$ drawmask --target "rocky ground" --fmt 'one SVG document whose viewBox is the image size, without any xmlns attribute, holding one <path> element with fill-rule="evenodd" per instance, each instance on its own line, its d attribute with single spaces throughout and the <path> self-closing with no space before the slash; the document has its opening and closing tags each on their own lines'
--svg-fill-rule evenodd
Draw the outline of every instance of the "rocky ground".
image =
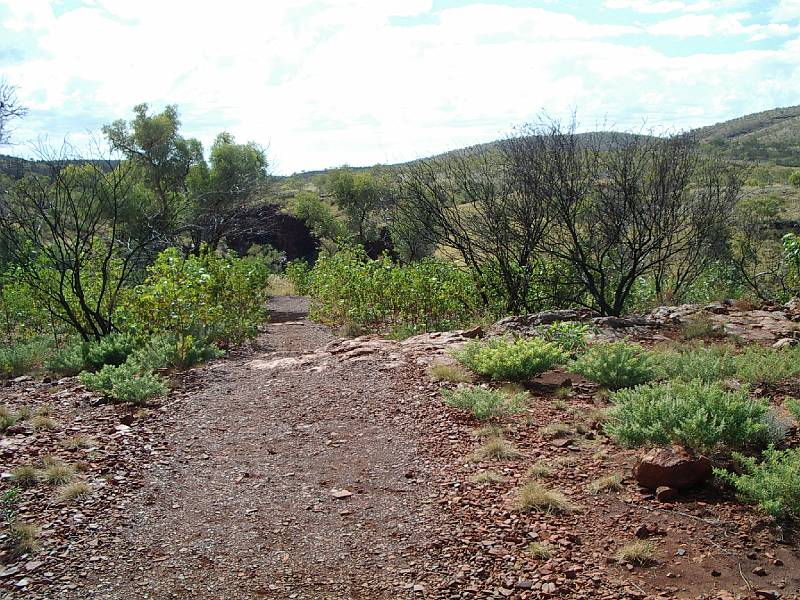
<svg viewBox="0 0 800 600">
<path fill-rule="evenodd" d="M 1 555 L 0 595 L 10 598 L 687 598 L 797 598 L 800 587 L 800 555 L 795 531 L 775 527 L 769 520 L 710 488 L 661 502 L 631 478 L 636 453 L 613 446 L 592 425 L 591 412 L 605 402 L 592 385 L 553 371 L 532 384 L 530 410 L 507 423 L 504 433 L 519 455 L 499 462 L 470 456 L 481 444 L 474 419 L 441 403 L 440 386 L 425 370 L 434 361 L 447 361 L 447 351 L 478 332 L 432 334 L 398 342 L 367 337 L 344 341 L 305 319 L 305 300 L 288 297 L 273 300 L 273 320 L 255 345 L 178 377 L 173 393 L 159 405 L 139 410 L 105 404 L 70 379 L 51 382 L 22 379 L 0 390 L 0 403 L 50 413 L 51 428 L 32 429 L 30 418 L 0 437 L 0 467 L 6 492 L 10 470 L 26 463 L 60 460 L 72 466 L 91 491 L 84 498 L 62 499 L 57 486 L 41 482 L 20 489 L 15 518 L 39 525 L 41 547 L 24 556 Z M 767 343 L 794 336 L 794 322 L 776 311 L 757 317 L 733 307 L 697 309 L 717 320 L 726 315 L 740 337 L 771 332 Z M 518 487 L 529 479 L 532 465 L 546 485 L 565 494 L 576 510 L 567 514 L 519 513 L 514 504 Z M 663 316 L 628 323 L 598 324 L 600 335 L 666 336 L 675 316 Z M 641 539 L 655 544 L 654 566 L 622 564 L 615 557 L 620 547 Z M 596 493 L 591 486 L 600 476 L 620 474 L 620 489 Z M 550 557 L 530 553 L 531 541 L 547 547 Z M 477 483 L 474 476 L 492 472 L 492 481 Z M 553 423 L 564 424 L 555 432 L 542 428 Z"/>
</svg>

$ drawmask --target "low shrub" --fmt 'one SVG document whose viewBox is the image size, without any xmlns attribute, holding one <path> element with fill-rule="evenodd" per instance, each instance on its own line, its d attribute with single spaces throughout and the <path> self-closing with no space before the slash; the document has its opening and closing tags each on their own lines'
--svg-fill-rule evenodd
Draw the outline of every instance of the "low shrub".
<svg viewBox="0 0 800 600">
<path fill-rule="evenodd" d="M 495 338 L 486 342 L 474 341 L 468 343 L 461 350 L 454 352 L 453 356 L 468 368 L 479 374 L 497 380 L 522 381 L 536 376 L 566 361 L 567 353 L 557 344 L 534 337 L 514 340 Z"/>
<path fill-rule="evenodd" d="M 625 342 L 612 342 L 593 345 L 571 365 L 571 371 L 579 374 L 594 382 L 613 390 L 631 387 L 650 381 L 655 375 L 651 353 L 642 348 L 638 345 Z"/>
<path fill-rule="evenodd" d="M 451 406 L 470 411 L 478 420 L 494 420 L 524 411 L 527 401 L 527 394 L 519 394 L 511 396 L 501 391 L 473 386 L 460 386 L 455 390 L 443 390 L 442 393 L 446 403 Z"/>
<path fill-rule="evenodd" d="M 460 383 L 466 383 L 472 380 L 472 375 L 461 366 L 442 363 L 430 365 L 427 371 L 430 377 L 438 381 L 446 381 Z"/>
<path fill-rule="evenodd" d="M 681 326 L 681 337 L 686 340 L 709 338 L 716 339 L 721 339 L 727 336 L 722 325 L 715 323 L 706 317 L 697 317 L 684 322 Z"/>
<path fill-rule="evenodd" d="M 105 365 L 98 373 L 84 372 L 80 374 L 80 382 L 91 390 L 102 392 L 107 396 L 121 402 L 130 402 L 134 404 L 143 404 L 152 399 L 166 394 L 168 389 L 163 379 L 148 370 L 142 371 L 133 361 L 129 361 L 119 366 Z"/>
<path fill-rule="evenodd" d="M 0 433 L 4 433 L 9 428 L 16 424 L 20 419 L 20 414 L 8 407 L 3 405 L 4 406 L 0 406 Z"/>
<path fill-rule="evenodd" d="M 800 448 L 781 450 L 770 447 L 763 453 L 763 461 L 759 463 L 753 458 L 736 453 L 734 457 L 742 470 L 742 474 L 732 473 L 722 469 L 716 469 L 715 474 L 723 480 L 729 482 L 743 501 L 756 504 L 767 514 L 777 518 L 796 519 L 800 518 Z"/>
<path fill-rule="evenodd" d="M 0 347 L 0 378 L 13 378 L 30 372 L 36 367 L 43 363 L 47 352 L 48 342 L 42 338 L 21 342 L 5 347 Z"/>
<path fill-rule="evenodd" d="M 78 340 L 73 340 L 61 348 L 54 351 L 45 363 L 45 367 L 49 372 L 64 376 L 73 376 L 78 374 L 86 368 L 85 349 L 85 343 Z"/>
<path fill-rule="evenodd" d="M 544 340 L 558 344 L 564 350 L 569 353 L 577 353 L 586 349 L 587 345 L 587 337 L 590 329 L 589 325 L 579 322 L 561 321 L 539 328 L 539 334 Z"/>
<path fill-rule="evenodd" d="M 310 291 L 310 280 L 311 266 L 304 260 L 299 259 L 290 261 L 286 264 L 284 272 L 285 277 L 293 284 L 294 290 L 298 295 L 307 295 Z"/>
<path fill-rule="evenodd" d="M 121 333 L 112 333 L 96 341 L 92 341 L 83 346 L 85 368 L 92 370 L 96 370 L 101 368 L 106 365 L 118 366 L 124 363 L 133 352 L 135 348 L 135 343 L 132 337 Z"/>
<path fill-rule="evenodd" d="M 800 346 L 782 349 L 766 348 L 758 346 L 750 346 L 735 357 L 736 371 L 736 378 L 743 382 L 759 385 L 774 384 L 784 380 L 800 376 Z"/>
<path fill-rule="evenodd" d="M 800 426 L 800 401 L 794 398 L 786 399 L 786 407 L 789 412 L 794 418 L 798 425 Z"/>
<path fill-rule="evenodd" d="M 224 351 L 209 343 L 196 339 L 192 335 L 182 336 L 165 334 L 151 337 L 148 341 L 131 356 L 131 360 L 141 371 L 167 369 L 176 369 L 183 370 L 205 361 L 215 359 L 224 355 Z"/>
<path fill-rule="evenodd" d="M 658 378 L 665 379 L 699 380 L 708 383 L 733 377 L 736 373 L 736 358 L 732 348 L 724 345 L 711 345 L 709 346 L 698 346 L 682 351 L 663 351 L 654 353 L 654 357 Z"/>
<path fill-rule="evenodd" d="M 732 449 L 766 445 L 769 441 L 769 429 L 766 419 L 768 404 L 762 400 L 751 400 L 746 390 L 727 390 L 716 383 L 674 381 L 662 384 L 643 386 L 617 391 L 610 397 L 614 405 L 609 414 L 609 419 L 604 428 L 608 434 L 626 446 L 663 445 L 676 442 L 691 450 L 712 451 L 722 446 Z"/>
</svg>

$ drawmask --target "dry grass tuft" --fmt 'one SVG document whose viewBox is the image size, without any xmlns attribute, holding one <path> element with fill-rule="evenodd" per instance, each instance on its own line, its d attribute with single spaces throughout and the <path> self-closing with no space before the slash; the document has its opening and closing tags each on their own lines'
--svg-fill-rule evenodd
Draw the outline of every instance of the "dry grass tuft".
<svg viewBox="0 0 800 600">
<path fill-rule="evenodd" d="M 87 496 L 91 493 L 91 486 L 84 481 L 80 480 L 79 481 L 75 481 L 63 485 L 58 488 L 58 496 L 60 500 L 65 502 L 83 498 Z"/>
<path fill-rule="evenodd" d="M 655 553 L 655 547 L 652 542 L 646 541 L 637 541 L 624 545 L 617 553 L 616 557 L 619 563 L 629 563 L 634 565 L 643 566 L 651 565 L 655 563 L 654 555 Z"/>
<path fill-rule="evenodd" d="M 32 465 L 21 465 L 11 471 L 11 480 L 16 484 L 22 487 L 28 487 L 35 484 L 38 478 L 38 470 Z"/>
<path fill-rule="evenodd" d="M 430 366 L 427 371 L 429 376 L 436 381 L 445 381 L 457 383 L 465 383 L 470 382 L 474 379 L 469 372 L 461 366 L 443 363 L 438 363 Z"/>
<path fill-rule="evenodd" d="M 526 552 L 535 559 L 542 560 L 547 560 L 552 557 L 552 552 L 548 544 L 540 542 L 531 542 L 526 548 Z"/>
<path fill-rule="evenodd" d="M 36 416 L 52 416 L 52 407 L 48 404 L 42 404 L 36 408 L 33 414 Z"/>
<path fill-rule="evenodd" d="M 84 448 L 89 448 L 97 445 L 97 441 L 88 435 L 86 434 L 77 434 L 63 440 L 62 444 L 66 449 L 73 450 Z"/>
<path fill-rule="evenodd" d="M 56 428 L 56 423 L 53 419 L 48 416 L 44 415 L 35 415 L 30 421 L 31 427 L 35 430 L 52 430 Z"/>
<path fill-rule="evenodd" d="M 473 431 L 478 439 L 486 440 L 493 438 L 498 438 L 502 437 L 504 430 L 502 426 L 494 423 L 490 423 L 479 428 Z"/>
<path fill-rule="evenodd" d="M 542 462 L 534 463 L 526 472 L 526 477 L 529 478 L 548 477 L 554 474 L 552 467 Z"/>
<path fill-rule="evenodd" d="M 8 526 L 8 544 L 11 551 L 15 556 L 21 556 L 33 552 L 39 548 L 38 535 L 39 537 L 39 529 L 35 524 L 20 522 L 14 522 Z"/>
<path fill-rule="evenodd" d="M 564 423 L 558 422 L 554 422 L 539 429 L 539 433 L 546 438 L 551 438 L 568 437 L 574 434 L 574 431 L 572 427 Z"/>
<path fill-rule="evenodd" d="M 623 490 L 624 486 L 622 485 L 623 477 L 621 474 L 617 473 L 607 475 L 603 476 L 591 482 L 587 485 L 587 489 L 593 494 L 598 494 L 604 492 L 617 492 Z"/>
<path fill-rule="evenodd" d="M 48 465 L 40 472 L 40 476 L 43 481 L 50 484 L 56 485 L 68 483 L 73 477 L 76 472 L 72 466 L 62 462 L 56 462 Z"/>
<path fill-rule="evenodd" d="M 474 483 L 481 484 L 495 484 L 504 481 L 503 476 L 493 471 L 482 471 L 470 477 L 470 481 Z"/>
<path fill-rule="evenodd" d="M 292 281 L 287 277 L 275 274 L 271 274 L 268 279 L 268 291 L 271 296 L 277 296 L 296 295 L 296 290 Z"/>
<path fill-rule="evenodd" d="M 520 454 L 512 444 L 504 439 L 496 438 L 491 438 L 473 452 L 470 458 L 474 461 L 487 460 L 506 460 L 518 458 Z"/>
<path fill-rule="evenodd" d="M 568 500 L 563 494 L 548 489 L 538 482 L 534 481 L 524 485 L 518 490 L 517 497 L 517 508 L 523 512 L 541 512 L 561 514 L 575 512 L 578 508 Z"/>
</svg>

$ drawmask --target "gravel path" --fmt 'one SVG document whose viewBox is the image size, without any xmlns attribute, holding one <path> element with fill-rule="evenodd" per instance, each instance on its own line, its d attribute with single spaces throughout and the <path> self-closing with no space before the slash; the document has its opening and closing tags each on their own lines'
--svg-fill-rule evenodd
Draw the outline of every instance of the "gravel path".
<svg viewBox="0 0 800 600">
<path fill-rule="evenodd" d="M 252 360 L 294 355 L 315 349 L 334 339 L 327 329 L 306 321 L 307 303 L 301 298 L 285 297 L 272 300 L 272 321 L 260 341 L 264 346 L 258 354 L 216 362 L 199 371 L 201 388 L 181 403 L 180 418 L 166 433 L 171 458 L 149 472 L 127 529 L 120 533 L 117 556 L 105 560 L 76 597 L 129 598 L 395 598 L 412 593 L 414 549 L 423 548 L 429 510 L 423 507 L 414 436 L 414 424 L 395 407 L 405 401 L 407 383 L 400 372 L 381 370 L 380 362 L 366 361 L 348 364 L 346 369 L 261 371 L 251 367 Z"/>
</svg>

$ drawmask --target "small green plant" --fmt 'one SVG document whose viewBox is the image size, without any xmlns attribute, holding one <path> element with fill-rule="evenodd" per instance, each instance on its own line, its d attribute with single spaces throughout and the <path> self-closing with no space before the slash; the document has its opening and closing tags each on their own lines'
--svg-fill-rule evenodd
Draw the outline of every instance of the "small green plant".
<svg viewBox="0 0 800 600">
<path fill-rule="evenodd" d="M 12 554 L 17 557 L 32 553 L 39 548 L 39 529 L 36 525 L 29 523 L 13 522 L 8 525 L 8 547 Z"/>
<path fill-rule="evenodd" d="M 64 376 L 73 376 L 78 374 L 86 368 L 85 352 L 86 344 L 80 340 L 72 340 L 63 347 L 54 351 L 45 363 L 45 367 L 49 372 Z"/>
<path fill-rule="evenodd" d="M 649 381 L 655 377 L 651 354 L 638 345 L 625 342 L 600 343 L 591 347 L 572 364 L 571 370 L 589 379 L 612 390 L 635 386 Z"/>
<path fill-rule="evenodd" d="M 20 500 L 18 487 L 14 487 L 5 491 L 0 498 L 0 511 L 2 514 L 3 523 L 10 524 L 15 520 L 17 513 L 17 508 Z"/>
<path fill-rule="evenodd" d="M 460 366 L 442 363 L 437 363 L 429 367 L 427 371 L 430 377 L 437 381 L 445 381 L 459 383 L 467 383 L 471 381 L 472 377 L 470 373 Z"/>
<path fill-rule="evenodd" d="M 497 438 L 491 438 L 473 452 L 470 459 L 474 461 L 489 460 L 508 460 L 517 458 L 521 455 L 514 446 L 509 442 L 503 439 Z"/>
<path fill-rule="evenodd" d="M 470 342 L 454 354 L 457 360 L 476 373 L 496 380 L 523 381 L 536 376 L 566 361 L 568 355 L 558 344 L 534 338 L 512 340 L 497 338 L 484 342 L 476 341 Z"/>
<path fill-rule="evenodd" d="M 794 419 L 800 426 L 800 401 L 793 398 L 788 398 L 785 403 L 787 409 Z"/>
<path fill-rule="evenodd" d="M 556 343 L 567 352 L 572 354 L 580 352 L 586 349 L 587 345 L 587 337 L 590 329 L 588 325 L 580 322 L 564 321 L 553 323 L 539 329 L 539 335 L 547 341 Z"/>
<path fill-rule="evenodd" d="M 800 376 L 800 345 L 792 348 L 780 349 L 766 348 L 755 346 L 747 347 L 741 354 L 736 356 L 736 378 L 743 382 L 759 385 L 774 384 L 784 380 Z"/>
<path fill-rule="evenodd" d="M 523 411 L 527 402 L 527 394 L 522 394 L 510 396 L 500 391 L 474 386 L 460 386 L 455 390 L 442 390 L 442 394 L 447 404 L 454 407 L 470 411 L 478 420 L 495 420 L 510 415 L 519 413 Z"/>
<path fill-rule="evenodd" d="M 606 492 L 617 492 L 624 489 L 622 484 L 623 476 L 618 473 L 613 473 L 608 475 L 602 476 L 589 483 L 587 487 L 590 493 L 595 494 Z"/>
<path fill-rule="evenodd" d="M 83 498 L 87 496 L 91 493 L 91 487 L 87 482 L 80 480 L 64 484 L 58 488 L 57 493 L 58 498 L 63 502 L 71 501 Z"/>
<path fill-rule="evenodd" d="M 8 407 L 3 405 L 4 406 L 0 406 L 0 433 L 4 433 L 8 429 L 17 423 L 20 419 L 19 414 Z"/>
<path fill-rule="evenodd" d="M 552 554 L 552 550 L 548 544 L 540 542 L 530 542 L 526 548 L 526 552 L 533 558 L 539 560 L 547 560 L 551 558 Z"/>
<path fill-rule="evenodd" d="M 526 484 L 519 489 L 517 493 L 516 508 L 522 512 L 539 512 L 554 513 L 558 514 L 575 512 L 578 508 L 562 494 L 558 492 L 547 489 L 540 482 L 533 481 Z"/>
<path fill-rule="evenodd" d="M 195 338 L 191 335 L 181 336 L 169 334 L 152 336 L 144 345 L 133 353 L 129 360 L 134 365 L 142 372 L 150 370 L 171 369 L 185 370 L 196 364 L 221 357 L 225 352 L 212 344 Z"/>
<path fill-rule="evenodd" d="M 736 375 L 736 359 L 732 347 L 724 345 L 711 345 L 707 346 L 697 346 L 684 351 L 655 352 L 655 359 L 659 378 L 664 379 L 700 380 L 707 383 L 726 379 Z"/>
<path fill-rule="evenodd" d="M 711 451 L 723 446 L 734 450 L 750 446 L 763 446 L 769 441 L 769 429 L 765 417 L 769 406 L 762 400 L 750 400 L 746 390 L 727 390 L 717 383 L 706 384 L 699 381 L 686 382 L 675 381 L 667 383 L 637 387 L 616 392 L 610 397 L 614 404 L 604 429 L 608 434 L 626 446 L 663 445 L 676 442 L 689 449 L 701 451 Z"/>
<path fill-rule="evenodd" d="M 654 564 L 655 548 L 654 543 L 647 541 L 637 541 L 625 545 L 618 551 L 616 556 L 619 563 L 627 563 L 639 566 L 646 566 Z"/>
<path fill-rule="evenodd" d="M 90 389 L 102 392 L 107 396 L 121 402 L 128 402 L 139 405 L 143 404 L 152 399 L 166 394 L 168 390 L 162 378 L 149 371 L 142 371 L 132 360 L 118 366 L 105 365 L 98 373 L 83 372 L 80 376 L 80 382 Z"/>
<path fill-rule="evenodd" d="M 22 465 L 17 467 L 11 471 L 11 480 L 16 484 L 22 487 L 28 487 L 34 485 L 38 478 L 38 472 L 34 465 Z"/>
<path fill-rule="evenodd" d="M 747 502 L 756 504 L 767 514 L 776 518 L 793 519 L 800 519 L 800 448 L 781 450 L 770 447 L 763 454 L 763 461 L 759 463 L 753 458 L 734 452 L 734 458 L 742 470 L 741 474 L 732 473 L 722 469 L 715 469 L 715 475 L 732 485 L 741 499 Z"/>
</svg>

